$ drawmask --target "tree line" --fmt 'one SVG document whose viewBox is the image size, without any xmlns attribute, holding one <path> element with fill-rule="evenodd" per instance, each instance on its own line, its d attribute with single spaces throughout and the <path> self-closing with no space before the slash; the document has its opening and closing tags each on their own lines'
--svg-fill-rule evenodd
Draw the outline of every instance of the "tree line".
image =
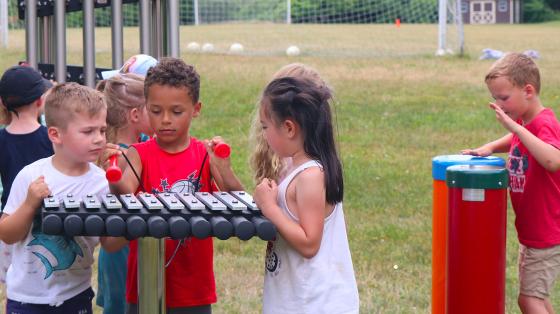
<svg viewBox="0 0 560 314">
<path fill-rule="evenodd" d="M 397 18 L 406 23 L 437 23 L 438 17 L 438 0 L 291 0 L 291 17 L 292 23 L 392 23 Z M 286 20 L 286 0 L 198 0 L 200 20 L 204 23 L 217 23 L 227 21 L 245 21 L 249 19 L 256 21 L 270 21 L 281 22 Z M 522 0 L 523 23 L 534 23 L 555 20 L 560 20 L 560 0 Z M 190 25 L 195 23 L 193 0 L 180 0 L 180 24 L 185 25 Z M 123 15 L 133 17 L 124 20 L 124 26 L 138 26 L 138 5 L 134 3 L 123 5 Z M 110 9 L 96 9 L 96 26 L 110 26 L 111 20 Z M 74 12 L 67 15 L 67 27 L 81 27 L 82 21 L 82 12 Z M 14 27 L 23 26 L 22 22 L 15 18 L 18 0 L 10 0 L 10 23 Z"/>
</svg>

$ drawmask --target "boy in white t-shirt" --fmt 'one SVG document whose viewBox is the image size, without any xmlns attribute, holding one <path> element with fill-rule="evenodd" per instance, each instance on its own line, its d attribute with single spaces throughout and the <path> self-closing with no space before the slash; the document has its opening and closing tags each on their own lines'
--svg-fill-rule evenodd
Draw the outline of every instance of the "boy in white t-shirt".
<svg viewBox="0 0 560 314">
<path fill-rule="evenodd" d="M 91 277 L 94 247 L 100 240 L 96 237 L 73 237 L 44 235 L 41 231 L 40 222 L 35 220 L 37 211 L 45 197 L 52 195 L 59 199 L 68 194 L 72 194 L 79 201 L 88 194 L 98 195 L 108 192 L 108 185 L 103 171 L 92 163 L 97 160 L 106 145 L 105 133 L 106 127 L 106 105 L 102 94 L 90 88 L 73 83 L 56 85 L 49 93 L 45 102 L 45 112 L 49 138 L 53 144 L 55 155 L 37 161 L 23 168 L 15 178 L 0 223 L 0 240 L 12 245 L 12 264 L 7 271 L 7 313 L 38 314 L 48 313 L 83 314 L 92 313 L 92 300 Z M 116 238 L 100 238 L 105 250 L 113 251 L 108 243 Z"/>
</svg>

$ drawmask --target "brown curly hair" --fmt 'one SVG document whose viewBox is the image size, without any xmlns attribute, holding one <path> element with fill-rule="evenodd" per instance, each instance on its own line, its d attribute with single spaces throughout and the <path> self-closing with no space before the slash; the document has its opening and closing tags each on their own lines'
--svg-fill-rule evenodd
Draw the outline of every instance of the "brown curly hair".
<svg viewBox="0 0 560 314">
<path fill-rule="evenodd" d="M 157 65 L 149 69 L 146 76 L 144 86 L 144 92 L 147 99 L 149 95 L 149 88 L 153 85 L 157 85 L 170 86 L 179 88 L 184 87 L 186 88 L 194 103 L 197 103 L 199 99 L 200 85 L 200 76 L 192 65 L 188 65 L 181 59 L 169 57 L 164 57 L 159 60 Z"/>
</svg>

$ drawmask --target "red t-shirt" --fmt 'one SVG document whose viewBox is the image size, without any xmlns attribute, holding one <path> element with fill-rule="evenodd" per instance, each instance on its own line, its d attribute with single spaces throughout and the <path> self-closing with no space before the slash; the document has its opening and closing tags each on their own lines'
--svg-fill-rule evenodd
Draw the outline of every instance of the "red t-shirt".
<svg viewBox="0 0 560 314">
<path fill-rule="evenodd" d="M 175 256 L 166 270 L 166 303 L 168 308 L 185 307 L 211 304 L 217 301 L 213 268 L 213 243 L 211 237 L 202 240 L 191 237 L 185 240 L 184 244 L 180 246 Z M 191 137 L 190 145 L 184 151 L 174 154 L 163 151 L 158 145 L 155 139 L 151 139 L 146 142 L 132 145 L 138 152 L 142 163 L 142 172 L 141 177 L 144 188 L 151 193 L 172 192 L 193 192 L 195 182 L 198 177 L 206 151 L 203 143 Z M 137 240 L 130 241 L 130 251 L 128 259 L 128 272 L 126 288 L 126 300 L 130 303 L 138 303 L 137 272 Z M 200 181 L 200 191 L 211 191 L 210 187 L 212 187 L 209 164 L 209 158 L 205 163 Z M 165 262 L 169 261 L 178 244 L 178 240 L 165 239 Z"/>
<path fill-rule="evenodd" d="M 560 244 L 560 171 L 550 172 L 543 168 L 527 149 L 516 135 L 513 136 L 508 159 L 507 168 L 509 172 L 509 182 L 511 202 L 516 215 L 515 223 L 520 243 L 526 246 L 536 248 L 545 248 Z M 526 129 L 543 141 L 555 147 L 560 149 L 560 124 L 551 109 L 544 109 L 529 124 L 525 125 Z"/>
</svg>

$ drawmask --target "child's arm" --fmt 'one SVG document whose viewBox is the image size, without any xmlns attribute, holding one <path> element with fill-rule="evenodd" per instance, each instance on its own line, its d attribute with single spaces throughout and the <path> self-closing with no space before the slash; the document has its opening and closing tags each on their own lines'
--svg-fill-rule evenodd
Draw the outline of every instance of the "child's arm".
<svg viewBox="0 0 560 314">
<path fill-rule="evenodd" d="M 291 246 L 300 254 L 306 258 L 311 258 L 316 255 L 320 247 L 327 205 L 325 198 L 326 192 L 323 184 L 324 180 L 322 171 L 318 167 L 313 167 L 300 173 L 296 179 L 295 194 L 299 223 L 286 216 L 276 202 L 277 192 L 278 194 L 277 186 L 274 180 L 265 179 L 257 186 L 254 194 L 254 198 L 257 204 L 264 214 L 276 227 L 278 231 Z"/>
<path fill-rule="evenodd" d="M 50 190 L 44 180 L 42 175 L 29 185 L 28 191 L 24 201 L 12 215 L 4 214 L 0 219 L 0 240 L 8 244 L 12 244 L 24 240 L 30 230 L 35 214 L 40 206 L 42 200 L 51 194 Z"/>
<path fill-rule="evenodd" d="M 105 171 L 109 166 L 109 157 L 118 154 L 119 156 L 119 160 L 118 164 L 122 171 L 122 178 L 117 182 L 109 182 L 109 186 L 111 193 L 120 195 L 121 194 L 135 193 L 140 184 L 133 171 L 126 161 L 123 155 L 124 153 L 119 149 L 117 145 L 108 143 L 102 157 L 102 164 Z M 142 165 L 140 157 L 137 150 L 133 147 L 130 147 L 126 153 L 126 156 L 130 162 L 136 173 L 140 176 L 142 172 Z"/>
<path fill-rule="evenodd" d="M 105 250 L 110 253 L 116 252 L 123 248 L 124 246 L 128 245 L 129 241 L 126 238 L 122 237 L 100 237 L 100 242 L 104 250 Z"/>
<path fill-rule="evenodd" d="M 546 143 L 526 129 L 526 128 L 512 120 L 500 107 L 495 104 L 491 103 L 490 107 L 495 110 L 497 120 L 512 133 L 517 135 L 520 140 L 541 166 L 550 172 L 554 172 L 560 169 L 560 150 L 550 144 Z"/>
<path fill-rule="evenodd" d="M 210 160 L 210 165 L 211 173 L 216 183 L 220 190 L 225 191 L 238 191 L 245 190 L 241 182 L 237 177 L 234 172 L 231 166 L 231 162 L 229 157 L 223 158 L 218 157 L 214 154 L 213 149 L 218 142 L 225 143 L 220 137 L 215 137 L 211 140 L 204 141 Z"/>
<path fill-rule="evenodd" d="M 513 134 L 509 133 L 504 136 L 494 141 L 485 144 L 475 149 L 465 149 L 461 151 L 462 154 L 469 155 L 479 156 L 484 157 L 492 155 L 494 153 L 501 153 L 508 152 L 509 150 Z"/>
</svg>

